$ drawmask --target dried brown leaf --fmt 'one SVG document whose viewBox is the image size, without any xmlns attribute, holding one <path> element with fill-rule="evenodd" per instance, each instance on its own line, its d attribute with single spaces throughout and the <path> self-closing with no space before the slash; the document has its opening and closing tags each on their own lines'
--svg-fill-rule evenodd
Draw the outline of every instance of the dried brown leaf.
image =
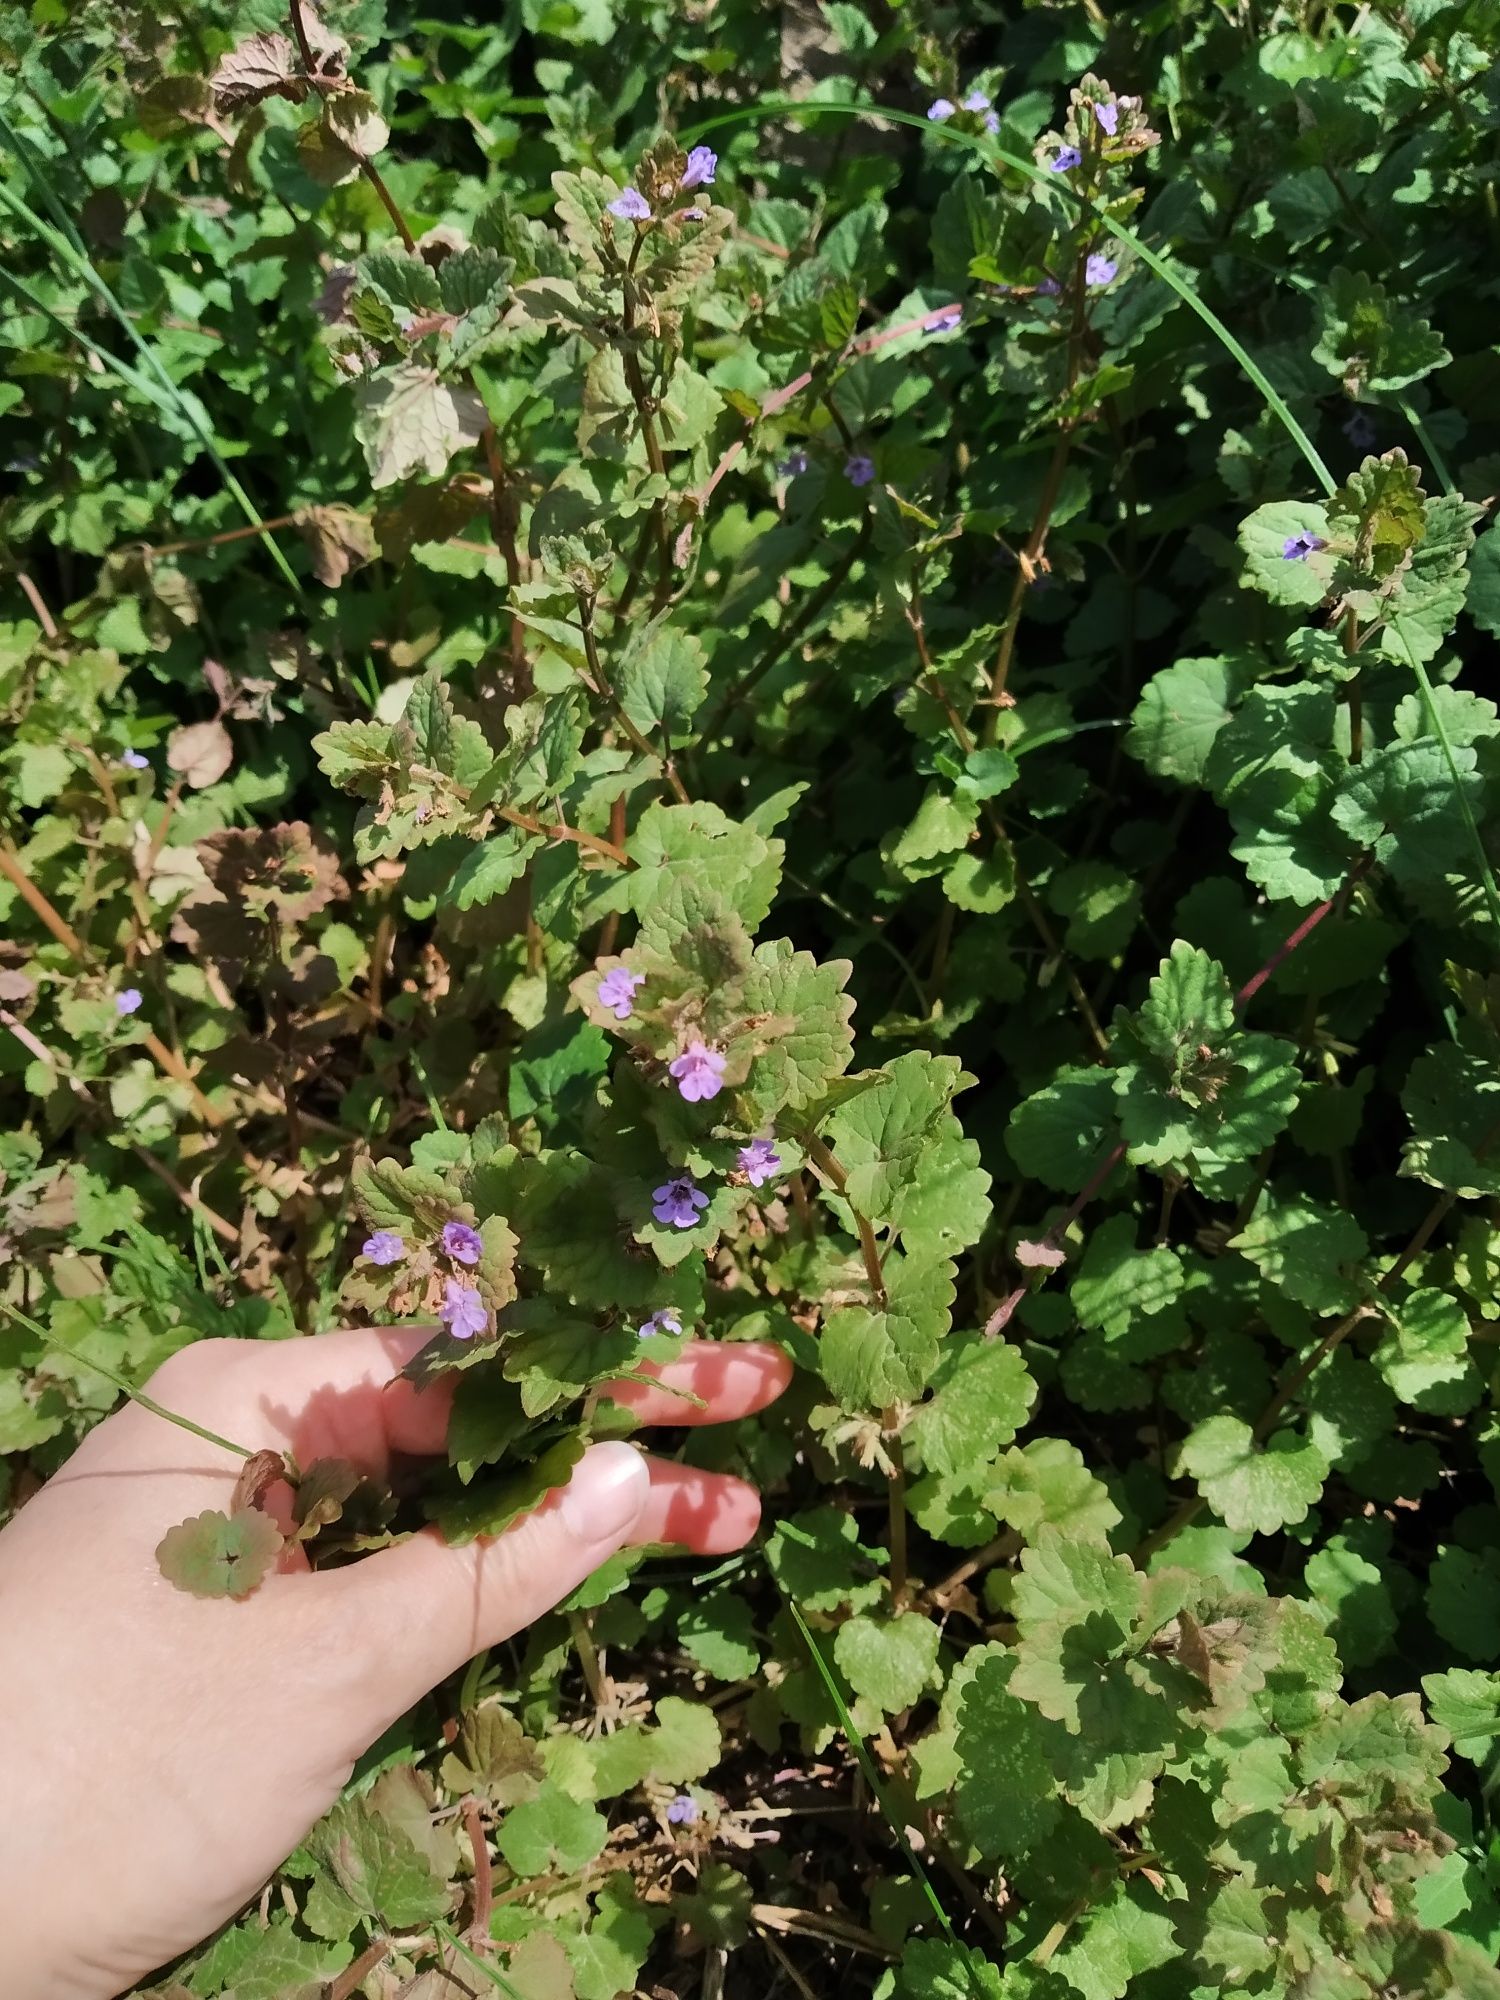
<svg viewBox="0 0 1500 2000">
<path fill-rule="evenodd" d="M 233 111 L 258 104 L 273 95 L 282 95 L 299 102 L 309 87 L 302 75 L 297 48 L 286 35 L 273 31 L 254 34 L 223 56 L 209 80 L 215 106 L 222 111 Z"/>
<path fill-rule="evenodd" d="M 200 789 L 216 782 L 225 775 L 233 761 L 233 747 L 228 731 L 216 720 L 183 726 L 175 731 L 168 740 L 167 759 L 170 768 L 180 774 L 189 788 Z"/>
</svg>

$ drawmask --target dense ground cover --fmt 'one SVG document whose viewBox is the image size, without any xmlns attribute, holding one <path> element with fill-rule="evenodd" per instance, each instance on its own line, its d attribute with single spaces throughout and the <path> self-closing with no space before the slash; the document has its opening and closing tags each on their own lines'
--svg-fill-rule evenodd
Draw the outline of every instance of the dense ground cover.
<svg viewBox="0 0 1500 2000">
<path fill-rule="evenodd" d="M 4 617 L 0 632 L 0 1504 L 18 1506 L 130 1383 L 204 1334 L 268 1340 L 370 1317 L 442 1320 L 423 1367 L 462 1371 L 447 1472 L 394 1497 L 322 1482 L 322 1560 L 436 1517 L 456 1536 L 496 1529 L 560 1479 L 601 1416 L 597 1386 L 700 1335 L 783 1341 L 799 1374 L 776 1413 L 686 1447 L 764 1486 L 763 1542 L 705 1575 L 670 1557 L 613 1565 L 522 1644 L 481 1659 L 388 1737 L 269 1899 L 154 1991 L 566 1996 L 879 1992 L 903 2000 L 1500 1995 L 1493 1800 L 1500 1701 L 1500 1438 L 1491 1391 L 1500 1307 L 1500 897 L 1491 867 L 1500 713 L 1486 692 L 1500 632 L 1497 5 L 1043 7 L 538 0 L 485 9 L 50 6 L 3 13 Z M 494 1952 L 457 1958 L 438 1930 L 475 1921 Z"/>
</svg>

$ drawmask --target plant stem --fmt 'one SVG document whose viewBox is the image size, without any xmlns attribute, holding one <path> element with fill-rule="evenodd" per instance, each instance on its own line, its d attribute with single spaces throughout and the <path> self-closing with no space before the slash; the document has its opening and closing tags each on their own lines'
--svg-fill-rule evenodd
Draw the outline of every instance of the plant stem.
<svg viewBox="0 0 1500 2000">
<path fill-rule="evenodd" d="M 1368 852 L 1361 856 L 1340 888 L 1308 914 L 1234 996 L 1235 1010 L 1238 1014 L 1273 974 L 1342 901 L 1346 900 L 1374 862 L 1373 852 Z"/>
<path fill-rule="evenodd" d="M 903 1610 L 908 1593 L 906 1487 L 903 1444 L 897 1426 L 897 1411 L 891 1406 L 882 1414 L 886 1436 L 886 1450 L 893 1466 L 888 1479 L 888 1511 L 890 1550 L 889 1587 L 893 1611 Z"/>
<path fill-rule="evenodd" d="M 519 521 L 518 508 L 501 453 L 495 425 L 486 425 L 482 440 L 491 479 L 490 515 L 493 532 L 504 561 L 509 585 L 514 590 L 524 579 L 517 539 Z M 512 673 L 521 675 L 526 668 L 525 629 L 519 615 L 511 613 L 509 648 Z"/>
<path fill-rule="evenodd" d="M 868 1281 L 878 1306 L 884 1311 L 888 1303 L 878 1246 L 871 1223 L 847 1200 L 847 1176 L 826 1142 L 813 1133 L 803 1133 L 801 1140 L 808 1159 L 846 1202 L 855 1222 Z"/>
<path fill-rule="evenodd" d="M 516 808 L 498 805 L 493 808 L 499 817 L 523 830 L 544 838 L 570 841 L 600 855 L 620 867 L 631 868 L 636 865 L 626 852 L 609 840 L 563 823 L 545 823 Z"/>
<path fill-rule="evenodd" d="M 602 1713 L 610 1704 L 610 1692 L 586 1613 L 568 1612 L 568 1621 L 582 1672 L 597 1711 Z"/>
<path fill-rule="evenodd" d="M 797 613 L 777 629 L 757 660 L 723 695 L 701 734 L 701 741 L 709 742 L 718 734 L 734 709 L 742 703 L 767 672 L 803 638 L 844 583 L 855 563 L 869 544 L 873 526 L 868 514 L 858 532 L 825 578 Z"/>
<path fill-rule="evenodd" d="M 58 1340 L 45 1328 L 8 1302 L 0 1299 L 0 1310 L 52 1349 L 104 1377 L 132 1401 L 150 1413 L 194 1435 L 200 1439 L 243 1459 L 253 1456 L 252 1449 L 230 1440 L 163 1406 L 137 1388 L 106 1364 L 94 1358 L 81 1355 L 73 1348 Z"/>
<path fill-rule="evenodd" d="M 614 718 L 636 750 L 659 767 L 679 803 L 691 803 L 670 755 L 656 750 L 622 708 L 603 666 L 593 628 L 593 609 L 591 600 L 580 593 L 578 600 L 585 656 L 593 681 L 607 703 Z"/>
<path fill-rule="evenodd" d="M 470 1843 L 474 1867 L 472 1905 L 468 1928 L 471 1933 L 479 1933 L 488 1939 L 493 1900 L 493 1873 L 486 1832 L 479 1802 L 469 1797 L 463 1802 L 462 1813 L 463 1824 Z"/>
<path fill-rule="evenodd" d="M 619 349 L 626 381 L 639 418 L 643 446 L 651 473 L 665 481 L 667 476 L 665 460 L 655 421 L 657 407 L 647 387 L 634 344 L 635 322 L 634 271 L 646 234 L 638 233 L 622 283 L 622 318 L 625 340 Z M 658 551 L 658 575 L 652 605 L 653 614 L 663 608 L 671 591 L 671 552 L 665 500 L 659 497 L 653 504 L 650 519 Z"/>
</svg>

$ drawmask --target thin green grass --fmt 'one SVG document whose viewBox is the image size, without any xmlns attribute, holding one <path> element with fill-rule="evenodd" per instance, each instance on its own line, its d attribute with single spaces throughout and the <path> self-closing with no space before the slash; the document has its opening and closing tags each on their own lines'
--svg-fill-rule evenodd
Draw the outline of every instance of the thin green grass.
<svg viewBox="0 0 1500 2000">
<path fill-rule="evenodd" d="M 151 345 L 143 339 L 131 319 L 85 253 L 62 204 L 49 183 L 44 168 L 0 110 L 0 135 L 27 171 L 49 209 L 64 226 L 52 226 L 6 182 L 0 179 L 0 205 L 15 222 L 23 226 L 78 280 L 86 286 L 114 318 L 136 350 L 154 384 L 67 323 L 6 271 L 6 281 L 35 308 L 41 311 L 94 354 L 110 370 L 159 409 L 186 425 L 210 456 L 226 488 L 264 544 L 285 581 L 301 596 L 304 587 L 228 463 L 221 444 L 195 397 L 188 396 L 170 378 Z"/>
<path fill-rule="evenodd" d="M 879 105 L 842 102 L 815 102 L 764 98 L 754 104 L 716 115 L 682 136 L 689 145 L 712 131 L 747 122 L 766 122 L 775 117 L 877 117 L 889 123 L 904 124 L 972 152 L 984 163 L 1009 167 L 1040 186 L 1062 193 L 1132 251 L 1194 312 L 1243 371 L 1297 447 L 1327 498 L 1338 490 L 1331 471 L 1285 401 L 1250 354 L 1173 265 L 1069 181 L 981 135 L 959 131 L 917 115 Z M 1428 723 L 1440 746 L 1454 785 L 1454 804 L 1463 821 L 1492 924 L 1500 934 L 1500 892 L 1471 809 L 1463 791 L 1450 739 L 1433 699 L 1430 679 L 1417 659 L 1397 615 L 1388 627 L 1399 641 L 1420 690 Z M 1413 425 L 1426 450 L 1432 448 L 1423 428 L 1412 414 Z M 1452 490 L 1439 457 L 1433 453 L 1433 463 L 1448 490 Z"/>
<path fill-rule="evenodd" d="M 957 1941 L 953 1926 L 921 1862 L 911 1846 L 901 1819 L 888 1802 L 878 1773 L 860 1732 L 856 1728 L 836 1679 L 797 1602 L 784 1592 L 780 1592 L 833 1704 L 841 1726 L 875 1800 L 939 1924 L 950 1940 Z M 781 1523 L 781 1532 L 796 1534 L 787 1523 Z"/>
</svg>

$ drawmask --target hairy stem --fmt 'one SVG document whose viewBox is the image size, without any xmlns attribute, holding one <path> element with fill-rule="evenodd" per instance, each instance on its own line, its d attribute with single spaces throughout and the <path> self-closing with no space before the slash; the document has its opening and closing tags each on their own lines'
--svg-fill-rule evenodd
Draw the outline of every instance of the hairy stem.
<svg viewBox="0 0 1500 2000">
<path fill-rule="evenodd" d="M 809 1161 L 849 1206 L 856 1227 L 868 1281 L 877 1304 L 883 1310 L 888 1302 L 883 1276 L 879 1249 L 871 1223 L 848 1200 L 846 1175 L 827 1143 L 813 1133 L 803 1133 L 800 1138 Z"/>
<path fill-rule="evenodd" d="M 885 1446 L 892 1468 L 888 1478 L 889 1566 L 889 1587 L 893 1611 L 904 1609 L 908 1593 L 906 1482 L 903 1445 L 897 1426 L 897 1410 L 888 1407 L 882 1415 L 886 1436 Z"/>
<path fill-rule="evenodd" d="M 691 803 L 669 753 L 657 751 L 623 709 L 603 666 L 593 627 L 593 608 L 591 600 L 580 594 L 578 600 L 585 656 L 593 682 L 608 705 L 613 718 L 636 750 L 658 766 L 679 803 Z"/>
</svg>

